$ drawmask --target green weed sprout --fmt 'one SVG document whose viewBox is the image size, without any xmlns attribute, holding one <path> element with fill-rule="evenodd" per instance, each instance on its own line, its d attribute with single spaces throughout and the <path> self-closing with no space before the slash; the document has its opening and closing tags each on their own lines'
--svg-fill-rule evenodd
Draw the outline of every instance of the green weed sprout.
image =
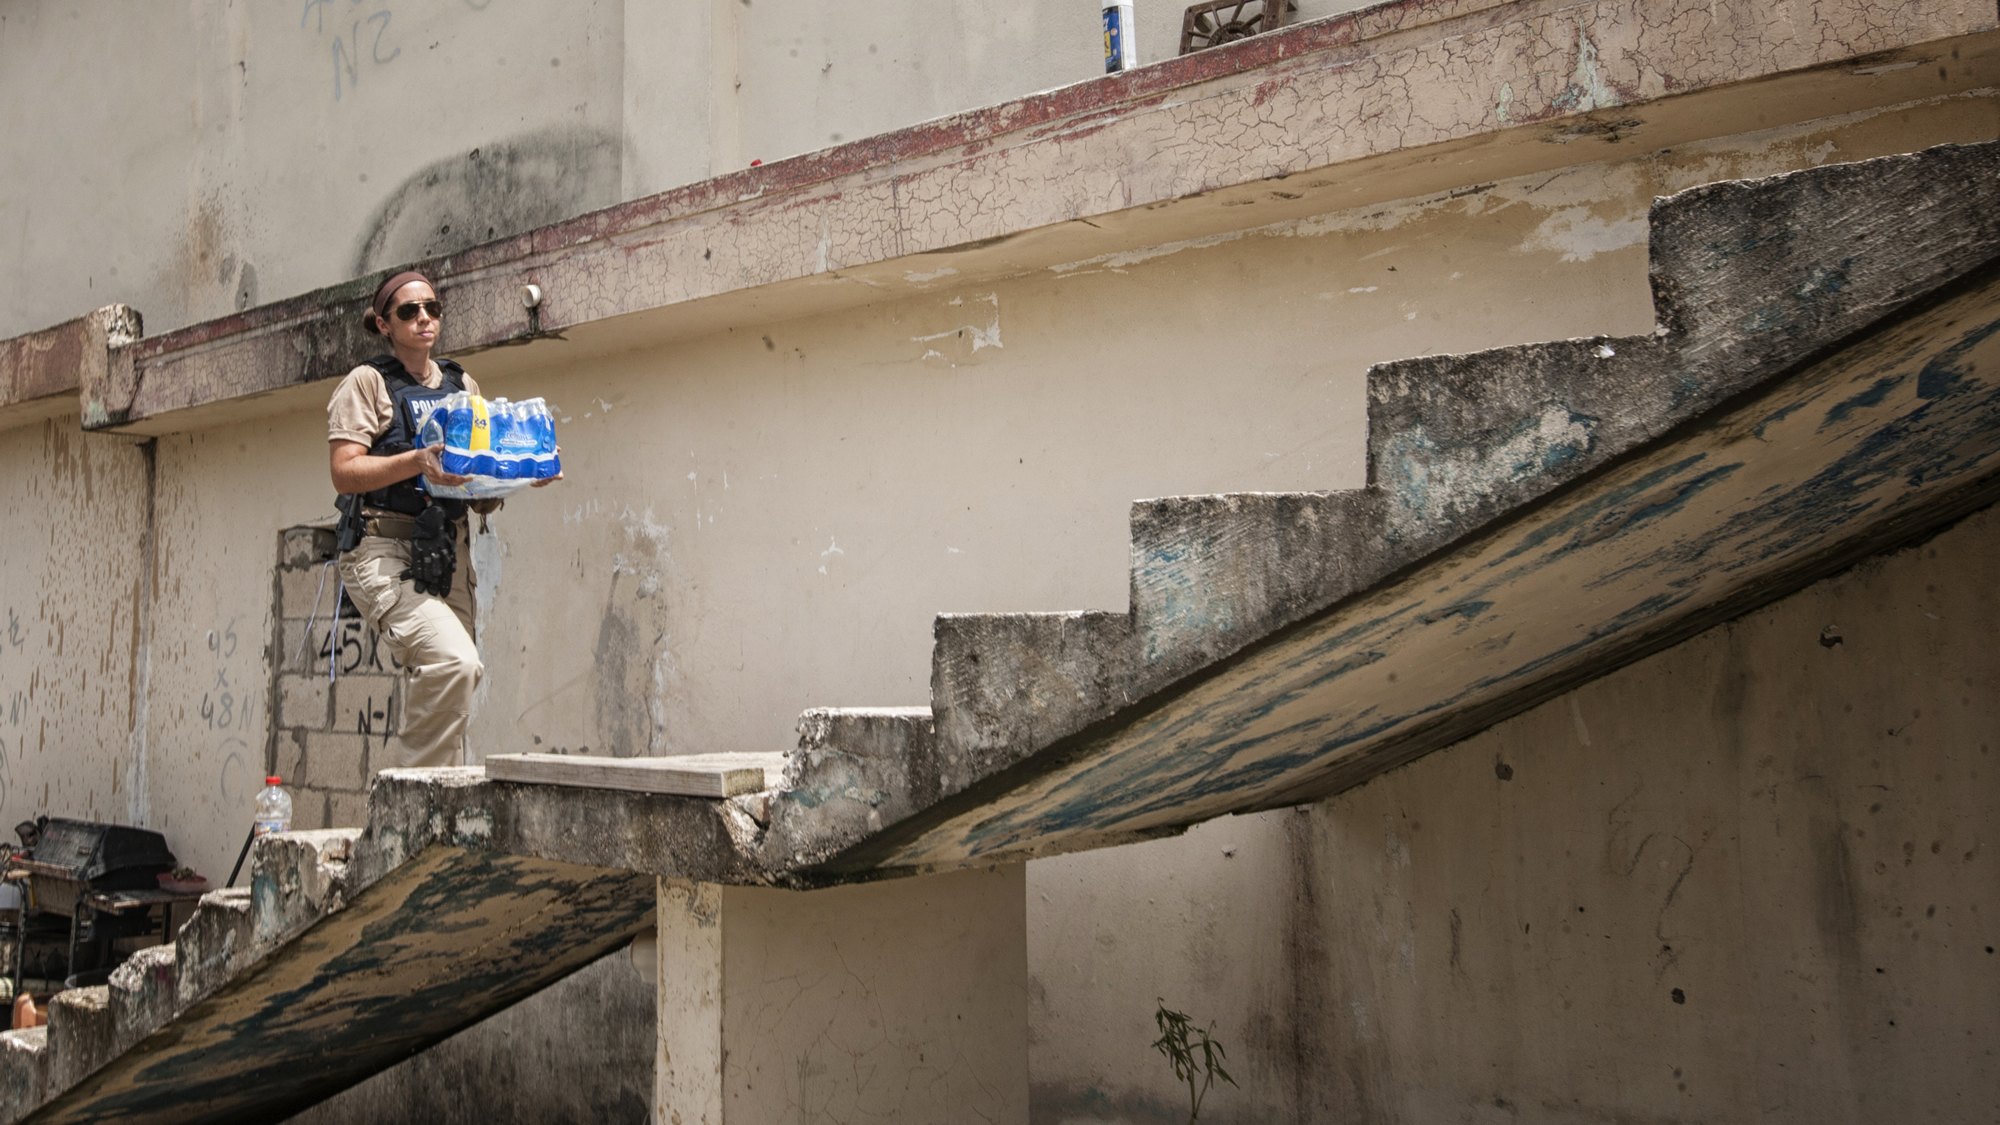
<svg viewBox="0 0 2000 1125">
<path fill-rule="evenodd" d="M 1160 998 L 1155 1020 L 1162 1036 L 1151 1045 L 1169 1060 L 1177 1079 L 1188 1084 L 1190 1099 L 1189 1125 L 1196 1125 L 1201 1104 L 1214 1081 L 1219 1078 L 1233 1086 L 1238 1085 L 1224 1067 L 1226 1053 L 1222 1044 L 1212 1038 L 1213 1022 L 1206 1028 L 1195 1028 L 1187 1014 L 1170 1010 Z"/>
</svg>

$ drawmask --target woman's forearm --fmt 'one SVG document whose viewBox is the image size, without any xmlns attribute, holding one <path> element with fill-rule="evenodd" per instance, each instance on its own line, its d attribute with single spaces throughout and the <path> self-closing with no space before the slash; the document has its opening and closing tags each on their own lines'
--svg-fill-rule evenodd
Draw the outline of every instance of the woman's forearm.
<svg viewBox="0 0 2000 1125">
<path fill-rule="evenodd" d="M 378 490 L 419 475 L 426 468 L 422 450 L 412 450 L 397 454 L 382 456 L 369 455 L 359 443 L 337 443 L 331 455 L 331 478 L 336 491 L 343 494 L 356 494 Z M 339 446 L 348 446 L 351 450 L 343 451 Z"/>
</svg>

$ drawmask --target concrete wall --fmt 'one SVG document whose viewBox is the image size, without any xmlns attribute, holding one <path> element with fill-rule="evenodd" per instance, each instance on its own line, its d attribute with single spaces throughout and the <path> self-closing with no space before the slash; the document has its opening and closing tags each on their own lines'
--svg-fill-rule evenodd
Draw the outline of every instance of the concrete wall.
<svg viewBox="0 0 2000 1125">
<path fill-rule="evenodd" d="M 547 395 L 558 407 L 570 480 L 510 502 L 480 553 L 482 640 L 489 672 L 472 733 L 477 754 L 556 748 L 617 754 L 784 748 L 801 707 L 927 701 L 930 617 L 937 611 L 1123 607 L 1126 598 L 1126 505 L 1139 495 L 1359 486 L 1363 371 L 1377 359 L 1649 327 L 1643 217 L 1652 196 L 1697 183 L 2000 133 L 1992 99 L 1974 96 L 1732 139 L 1252 232 L 815 317 L 748 325 L 596 361 L 489 381 L 490 393 Z M 158 560 L 146 736 L 155 822 L 205 872 L 227 871 L 256 769 L 213 712 L 219 685 L 268 684 L 272 657 L 242 637 L 271 638 L 276 534 L 327 513 L 322 417 L 314 410 L 158 440 Z M 1091 1090 L 1158 1092 L 1139 1080 L 1101 1081 L 1091 1060 L 1118 1058 L 1144 1029 L 1155 995 L 1214 1019 L 1246 1051 L 1259 990 L 1231 984 L 1248 970 L 1220 953 L 1264 942 L 1290 910 L 1292 867 L 1255 858 L 1290 855 L 1282 815 L 1205 828 L 1186 841 L 1031 865 L 1032 969 L 1049 1006 L 1036 1022 L 1035 1079 L 1064 1113 Z M 1105 950 L 1148 950 L 1104 996 L 1116 1013 L 1064 1006 L 1063 993 Z M 1114 887 L 1189 906 L 1166 920 L 1094 898 Z M 1199 894 L 1162 890 L 1159 854 L 1180 883 L 1205 871 Z M 45 806 L 12 796 L 0 808 L 6 823 Z M 265 694 L 249 706 L 257 739 L 270 729 Z"/>
<path fill-rule="evenodd" d="M 1924 544 L 1873 560 L 1318 806 L 1202 826 L 1184 839 L 1038 863 L 1030 876 L 1030 940 L 1039 1015 L 1033 1052 L 1038 1122 L 1179 1122 L 1181 1096 L 1148 1044 L 1153 995 L 1216 1021 L 1241 1089 L 1221 1089 L 1203 1121 L 1778 1121 L 1987 1120 L 2000 1102 L 1989 1042 L 2000 983 L 1995 921 L 2000 885 L 1986 841 L 2000 807 L 1993 743 L 2000 672 L 1992 651 L 2000 514 L 1988 509 Z"/>
<path fill-rule="evenodd" d="M 428 247 L 462 245 L 618 200 L 620 131 L 618 3 L 566 4 L 563 17 L 512 4 L 385 3 L 364 9 L 331 3 L 208 5 L 119 4 L 109 8 L 56 0 L 10 4 L 0 23 L 0 123 L 16 147 L 0 182 L 0 223 L 9 258 L 38 277 L 0 317 L 0 334 L 12 335 L 121 298 L 141 308 L 153 333 L 339 281 L 383 261 L 407 260 Z"/>
<path fill-rule="evenodd" d="M 500 0 L 386 0 L 365 9 L 324 0 L 230 6 L 23 0 L 0 11 L 0 131 L 10 138 L 10 159 L 0 173 L 0 244 L 8 261 L 33 278 L 0 313 L 0 339 L 32 331 L 118 300 L 140 307 L 153 334 L 739 168 L 1101 74 L 1097 9 L 1077 0 L 995 6 L 960 0 L 945 4 L 698 0 L 652 5 L 589 0 L 555 9 Z M 1170 57 L 1178 47 L 1179 6 L 1142 6 L 1141 61 Z M 1300 19 L 1357 8 L 1351 0 L 1307 0 Z"/>
</svg>

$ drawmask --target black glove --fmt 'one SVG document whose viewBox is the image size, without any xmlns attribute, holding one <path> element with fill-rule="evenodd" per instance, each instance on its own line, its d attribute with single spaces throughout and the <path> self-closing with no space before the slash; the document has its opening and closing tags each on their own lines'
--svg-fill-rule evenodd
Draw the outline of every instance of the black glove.
<svg viewBox="0 0 2000 1125">
<path fill-rule="evenodd" d="M 418 593 L 444 597 L 449 596 L 456 561 L 455 546 L 455 528 L 439 505 L 432 504 L 416 517 L 416 532 L 411 541 L 411 564 L 400 577 L 412 580 Z"/>
</svg>

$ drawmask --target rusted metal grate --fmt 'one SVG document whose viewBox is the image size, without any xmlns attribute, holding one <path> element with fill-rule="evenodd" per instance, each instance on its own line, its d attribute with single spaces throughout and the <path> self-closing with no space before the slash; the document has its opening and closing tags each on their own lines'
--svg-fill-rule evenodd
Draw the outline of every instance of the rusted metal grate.
<svg viewBox="0 0 2000 1125">
<path fill-rule="evenodd" d="M 1204 0 L 1185 9 L 1179 53 L 1183 55 L 1209 47 L 1236 41 L 1285 25 L 1290 14 L 1297 10 L 1296 0 Z"/>
</svg>

